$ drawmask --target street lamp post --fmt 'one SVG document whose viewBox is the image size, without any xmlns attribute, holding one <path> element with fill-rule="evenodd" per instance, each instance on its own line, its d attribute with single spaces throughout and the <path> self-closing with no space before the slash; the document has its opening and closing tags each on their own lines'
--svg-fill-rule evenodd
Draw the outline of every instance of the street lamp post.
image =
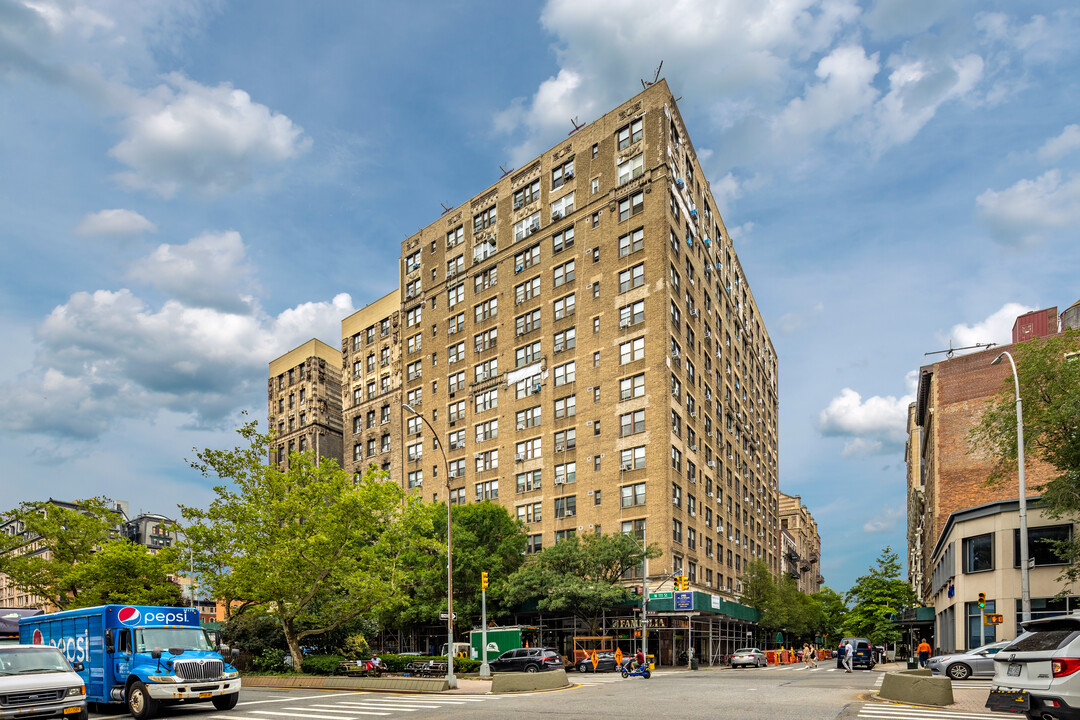
<svg viewBox="0 0 1080 720">
<path fill-rule="evenodd" d="M 452 525 L 448 463 L 443 446 L 436 431 L 429 421 L 419 412 L 408 404 L 403 403 L 402 407 L 421 419 L 432 432 L 435 444 L 442 455 L 447 493 L 446 501 L 447 507 L 447 628 L 447 671 L 446 678 L 449 688 L 453 689 L 458 687 L 457 679 L 454 673 L 454 643 L 453 626 L 454 618 L 453 607 L 452 558 Z"/>
<path fill-rule="evenodd" d="M 1004 351 L 993 360 L 991 365 L 998 365 L 1004 355 L 1008 357 L 1014 378 L 1016 402 L 1018 457 L 1019 513 L 1021 588 L 1022 601 L 1021 610 L 1022 621 L 1030 620 L 1031 616 L 1030 584 L 1029 579 L 1029 558 L 1026 493 L 1022 403 L 1017 371 L 1013 357 L 1008 351 Z"/>
</svg>

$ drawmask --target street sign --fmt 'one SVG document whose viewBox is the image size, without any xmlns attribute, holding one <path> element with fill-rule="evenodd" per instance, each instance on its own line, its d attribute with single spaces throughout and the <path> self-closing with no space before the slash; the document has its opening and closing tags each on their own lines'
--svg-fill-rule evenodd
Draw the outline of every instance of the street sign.
<svg viewBox="0 0 1080 720">
<path fill-rule="evenodd" d="M 440 615 L 440 620 L 441 620 L 445 621 L 449 619 L 448 613 L 446 612 L 441 612 Z M 453 620 L 456 621 L 456 613 L 454 613 L 453 616 Z"/>
<path fill-rule="evenodd" d="M 649 600 L 672 599 L 672 592 L 649 592 Z"/>
<path fill-rule="evenodd" d="M 674 593 L 674 610 L 693 610 L 693 595 L 692 591 L 679 591 Z"/>
<path fill-rule="evenodd" d="M 594 650 L 591 655 L 590 659 L 594 670 L 594 672 L 598 664 L 598 653 Z"/>
</svg>

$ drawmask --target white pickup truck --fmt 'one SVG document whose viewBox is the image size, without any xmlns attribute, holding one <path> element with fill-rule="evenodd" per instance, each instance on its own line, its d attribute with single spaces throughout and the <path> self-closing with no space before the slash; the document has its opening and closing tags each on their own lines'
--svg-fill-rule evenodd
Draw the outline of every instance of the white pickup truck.
<svg viewBox="0 0 1080 720">
<path fill-rule="evenodd" d="M 57 648 L 50 645 L 1 645 L 0 650 L 0 718 L 32 717 L 37 718 L 63 717 L 84 720 L 88 717 L 86 702 L 86 689 L 82 679 L 74 671 L 82 669 L 82 663 L 76 663 L 74 668 Z"/>
</svg>

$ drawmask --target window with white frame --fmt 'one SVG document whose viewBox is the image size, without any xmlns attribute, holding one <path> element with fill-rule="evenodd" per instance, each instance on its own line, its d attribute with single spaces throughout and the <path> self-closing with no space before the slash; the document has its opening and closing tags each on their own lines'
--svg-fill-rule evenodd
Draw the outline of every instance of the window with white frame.
<svg viewBox="0 0 1080 720">
<path fill-rule="evenodd" d="M 476 412 L 482 412 L 498 407 L 498 388 L 492 388 L 476 394 L 475 399 L 475 408 Z"/>
<path fill-rule="evenodd" d="M 478 274 L 474 278 L 474 293 L 479 293 L 487 289 L 496 285 L 498 280 L 497 275 L 498 266 L 494 266 Z"/>
<path fill-rule="evenodd" d="M 639 117 L 617 131 L 617 149 L 621 150 L 626 148 L 640 140 L 643 132 L 643 121 Z"/>
<path fill-rule="evenodd" d="M 463 242 L 463 226 L 459 226 L 452 230 L 448 231 L 446 236 L 447 248 L 452 248 Z"/>
<path fill-rule="evenodd" d="M 620 364 L 625 364 L 635 361 L 640 360 L 644 358 L 644 337 L 639 337 L 625 343 L 620 344 Z"/>
<path fill-rule="evenodd" d="M 463 478 L 465 474 L 465 459 L 456 459 L 448 462 L 448 467 L 449 477 L 452 479 L 459 478 Z"/>
<path fill-rule="evenodd" d="M 570 192 L 551 203 L 552 216 L 553 220 L 558 220 L 572 213 L 574 209 L 574 192 Z"/>
<path fill-rule="evenodd" d="M 418 387 L 407 392 L 406 399 L 407 404 L 414 407 L 418 405 L 422 404 L 423 387 Z"/>
<path fill-rule="evenodd" d="M 453 423 L 465 419 L 465 403 L 464 400 L 449 404 L 448 416 L 449 422 Z"/>
<path fill-rule="evenodd" d="M 409 273 L 420 268 L 421 260 L 421 251 L 417 250 L 409 255 L 405 258 L 406 272 Z"/>
<path fill-rule="evenodd" d="M 419 324 L 422 320 L 422 305 L 420 305 L 407 311 L 406 316 L 406 327 L 412 327 Z"/>
<path fill-rule="evenodd" d="M 555 301 L 554 306 L 554 320 L 558 321 L 573 314 L 576 308 L 575 297 L 573 293 Z"/>
<path fill-rule="evenodd" d="M 522 431 L 534 426 L 538 426 L 541 422 L 541 406 L 535 406 L 516 412 L 515 420 L 517 430 Z"/>
<path fill-rule="evenodd" d="M 621 507 L 626 508 L 644 505 L 645 503 L 646 492 L 645 483 L 641 482 L 621 487 Z"/>
<path fill-rule="evenodd" d="M 629 327 L 644 321 L 644 301 L 640 300 L 624 306 L 620 308 L 619 313 L 620 327 Z"/>
<path fill-rule="evenodd" d="M 465 358 L 465 342 L 458 342 L 460 343 L 453 344 L 448 347 L 448 362 L 453 363 L 457 362 Z"/>
<path fill-rule="evenodd" d="M 474 366 L 474 377 L 476 382 L 481 382 L 498 376 L 498 358 L 493 358 Z"/>
<path fill-rule="evenodd" d="M 515 255 L 514 259 L 515 273 L 520 272 L 530 267 L 539 263 L 540 259 L 540 246 L 537 244 Z"/>
<path fill-rule="evenodd" d="M 497 328 L 491 328 L 474 336 L 474 347 L 476 352 L 481 352 L 496 347 L 497 343 Z"/>
<path fill-rule="evenodd" d="M 566 162 L 556 167 L 552 171 L 552 190 L 559 188 L 573 178 L 574 174 L 574 159 L 572 158 Z"/>
<path fill-rule="evenodd" d="M 456 275 L 464 271 L 464 256 L 460 254 L 447 262 L 446 276 L 448 279 L 456 276 Z"/>
<path fill-rule="evenodd" d="M 407 458 L 410 462 L 422 460 L 423 454 L 423 442 L 418 442 L 413 444 L 408 445 L 406 449 L 407 454 Z"/>
<path fill-rule="evenodd" d="M 465 388 L 466 384 L 465 374 L 463 370 L 450 375 L 448 379 L 449 380 L 448 387 L 448 392 L 452 394 Z"/>
<path fill-rule="evenodd" d="M 529 396 L 540 392 L 542 384 L 542 376 L 539 374 L 519 381 L 515 386 L 516 399 L 520 400 Z"/>
<path fill-rule="evenodd" d="M 554 282 L 554 287 L 559 287 L 564 284 L 571 282 L 575 279 L 575 261 L 572 260 L 564 264 L 556 267 L 553 272 Z"/>
<path fill-rule="evenodd" d="M 642 175 L 643 173 L 643 154 L 639 153 L 633 157 L 625 160 L 618 164 L 618 176 L 617 181 L 620 186 Z"/>
<path fill-rule="evenodd" d="M 560 419 L 576 415 L 576 399 L 575 395 L 570 395 L 555 400 L 554 405 L 555 418 Z"/>
<path fill-rule="evenodd" d="M 486 228 L 495 226 L 497 217 L 496 208 L 493 204 L 491 207 L 474 216 L 474 233 L 479 232 Z"/>
<path fill-rule="evenodd" d="M 407 380 L 411 381 L 422 376 L 422 360 L 418 360 L 407 365 Z"/>
<path fill-rule="evenodd" d="M 464 283 L 460 283 L 448 289 L 448 305 L 451 309 L 456 305 L 464 300 Z"/>
<path fill-rule="evenodd" d="M 406 283 L 405 290 L 405 296 L 407 300 L 415 297 L 421 292 L 422 286 L 420 277 Z M 359 334 L 355 336 L 358 340 Z"/>
<path fill-rule="evenodd" d="M 408 488 L 416 488 L 421 486 L 423 481 L 423 470 L 417 470 L 408 472 Z"/>
<path fill-rule="evenodd" d="M 416 352 L 422 349 L 422 333 L 417 333 L 407 339 L 407 352 L 410 353 Z"/>
<path fill-rule="evenodd" d="M 567 484 L 576 482 L 576 462 L 569 462 L 555 465 L 555 484 Z"/>
<path fill-rule="evenodd" d="M 540 180 L 535 180 L 530 184 L 518 190 L 514 194 L 514 209 L 517 210 L 539 199 L 540 195 Z"/>
<path fill-rule="evenodd" d="M 528 237 L 534 233 L 539 231 L 540 227 L 540 213 L 538 212 L 520 221 L 514 225 L 514 241 L 516 242 Z"/>
<path fill-rule="evenodd" d="M 475 458 L 476 462 L 476 472 L 482 472 L 488 470 L 498 468 L 498 449 L 492 449 L 477 454 Z"/>
<path fill-rule="evenodd" d="M 465 437 L 465 430 L 456 430 L 450 432 L 448 435 L 448 447 L 451 449 L 456 449 L 464 447 Z"/>
<path fill-rule="evenodd" d="M 458 313 L 458 314 L 450 316 L 448 323 L 448 335 L 452 335 L 461 331 L 464 327 L 465 317 L 464 313 Z"/>
<path fill-rule="evenodd" d="M 564 430 L 557 431 L 554 435 L 555 447 L 555 452 L 561 452 L 576 448 L 576 428 L 571 427 Z"/>
<path fill-rule="evenodd" d="M 554 386 L 556 387 L 575 382 L 576 378 L 576 362 L 573 361 L 554 367 Z"/>
</svg>

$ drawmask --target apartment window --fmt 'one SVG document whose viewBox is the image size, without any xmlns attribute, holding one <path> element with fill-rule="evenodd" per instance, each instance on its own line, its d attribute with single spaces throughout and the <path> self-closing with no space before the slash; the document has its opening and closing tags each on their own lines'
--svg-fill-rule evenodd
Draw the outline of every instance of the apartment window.
<svg viewBox="0 0 1080 720">
<path fill-rule="evenodd" d="M 631 435 L 644 432 L 645 428 L 645 410 L 638 410 L 633 412 L 624 414 L 620 416 L 620 437 Z"/>
<path fill-rule="evenodd" d="M 643 154 L 639 153 L 633 157 L 626 160 L 618 164 L 618 184 L 622 185 L 642 175 L 643 173 Z"/>
<path fill-rule="evenodd" d="M 572 260 L 562 265 L 558 266 L 554 269 L 554 287 L 559 287 L 564 284 L 571 282 L 575 279 L 575 261 Z"/>
<path fill-rule="evenodd" d="M 631 485 L 621 486 L 621 507 L 626 508 L 645 505 L 645 483 L 643 482 Z"/>
<path fill-rule="evenodd" d="M 421 486 L 423 481 L 423 474 L 422 470 L 417 470 L 408 472 L 407 477 L 407 487 L 411 489 L 416 488 Z"/>
<path fill-rule="evenodd" d="M 514 240 L 515 242 L 528 237 L 534 233 L 539 231 L 540 227 L 540 213 L 538 212 L 520 221 L 514 225 Z"/>
<path fill-rule="evenodd" d="M 515 367 L 522 367 L 530 364 L 540 359 L 541 353 L 541 341 L 537 341 L 520 347 L 515 350 Z"/>
<path fill-rule="evenodd" d="M 497 343 L 497 328 L 491 328 L 474 336 L 474 348 L 476 352 L 481 352 L 496 347 Z"/>
<path fill-rule="evenodd" d="M 574 159 L 570 160 L 552 170 L 552 190 L 557 189 L 566 183 L 574 177 Z"/>
<path fill-rule="evenodd" d="M 568 517 L 572 517 L 576 515 L 576 495 L 569 496 L 555 499 L 555 517 L 559 519 Z"/>
<path fill-rule="evenodd" d="M 540 438 L 535 438 L 515 443 L 515 462 L 519 462 L 542 457 L 542 444 Z"/>
<path fill-rule="evenodd" d="M 576 462 L 568 462 L 570 463 L 559 464 L 555 465 L 555 484 L 567 484 L 576 482 Z"/>
<path fill-rule="evenodd" d="M 963 563 L 963 573 L 972 573 L 993 570 L 993 533 L 981 535 L 963 539 L 963 550 L 964 554 Z"/>
<path fill-rule="evenodd" d="M 353 405 L 359 404 L 363 398 L 363 391 L 361 387 L 357 387 L 353 389 Z M 279 411 L 283 411 L 283 408 L 279 408 Z"/>
<path fill-rule="evenodd" d="M 389 434 L 385 434 L 381 436 L 381 452 L 385 453 L 390 451 L 390 438 Z"/>
<path fill-rule="evenodd" d="M 423 442 L 417 442 L 406 447 L 407 458 L 410 462 L 422 460 L 423 450 Z"/>
<path fill-rule="evenodd" d="M 371 438 L 367 440 L 367 456 L 374 456 L 376 453 L 377 442 L 375 438 Z"/>
<path fill-rule="evenodd" d="M 529 472 L 516 474 L 516 482 L 517 492 L 520 493 L 531 491 L 540 490 L 542 486 L 542 473 L 539 469 Z"/>
<path fill-rule="evenodd" d="M 448 362 L 452 364 L 462 360 L 465 358 L 465 344 L 463 341 L 449 346 L 448 349 Z"/>
<path fill-rule="evenodd" d="M 493 500 L 498 498 L 498 479 L 481 482 L 475 484 L 476 501 Z"/>
<path fill-rule="evenodd" d="M 677 448 L 672 445 L 671 452 L 671 462 L 672 468 L 678 472 L 681 472 L 682 460 L 682 452 Z"/>
<path fill-rule="evenodd" d="M 692 550 L 696 549 L 696 530 L 693 528 L 687 528 L 687 544 L 689 549 Z M 691 567 L 694 567 L 694 563 L 691 563 Z"/>
<path fill-rule="evenodd" d="M 596 158 L 598 155 L 598 144 L 593 144 L 592 149 L 592 158 Z"/>
<path fill-rule="evenodd" d="M 453 489 L 449 491 L 449 505 L 465 505 L 465 488 L 459 488 L 457 489 Z"/>
<path fill-rule="evenodd" d="M 461 331 L 464 327 L 465 318 L 464 313 L 459 313 L 450 317 L 448 323 L 448 335 L 452 335 Z"/>
<path fill-rule="evenodd" d="M 448 306 L 452 308 L 464 300 L 464 284 L 461 283 L 448 290 Z"/>
<path fill-rule="evenodd" d="M 570 192 L 551 203 L 552 219 L 554 221 L 560 220 L 574 211 L 575 193 Z"/>
<path fill-rule="evenodd" d="M 554 386 L 558 387 L 566 384 L 575 382 L 576 376 L 576 362 L 573 361 L 554 367 Z"/>
<path fill-rule="evenodd" d="M 460 371 L 449 376 L 448 392 L 452 394 L 464 388 L 466 384 L 464 371 Z"/>
<path fill-rule="evenodd" d="M 465 417 L 465 403 L 463 400 L 450 404 L 449 408 L 448 417 L 449 422 L 453 423 L 459 420 L 463 420 Z"/>
<path fill-rule="evenodd" d="M 576 399 L 575 395 L 571 395 L 557 399 L 554 404 L 555 418 L 559 419 L 576 415 Z"/>
<path fill-rule="evenodd" d="M 517 519 L 523 523 L 534 523 L 541 522 L 542 518 L 542 502 L 536 502 L 529 504 L 521 505 L 517 506 Z"/>
<path fill-rule="evenodd" d="M 644 337 L 639 337 L 625 343 L 620 344 L 620 364 L 626 364 L 635 361 L 640 360 L 644 358 Z"/>
<path fill-rule="evenodd" d="M 637 214 L 643 211 L 643 192 L 638 192 L 618 202 L 619 222 L 624 221 Z"/>
<path fill-rule="evenodd" d="M 571 327 L 569 329 L 555 333 L 554 338 L 554 352 L 558 353 L 564 350 L 573 349 L 576 345 L 576 339 L 575 328 Z"/>
<path fill-rule="evenodd" d="M 496 208 L 493 204 L 493 206 L 474 216 L 474 234 L 486 228 L 495 226 L 496 220 Z"/>
<path fill-rule="evenodd" d="M 568 428 L 568 429 L 556 432 L 554 436 L 555 444 L 555 451 L 560 452 L 571 449 L 576 448 L 576 428 Z"/>
<path fill-rule="evenodd" d="M 599 190 L 600 187 L 599 178 L 593 178 L 591 182 L 591 190 L 592 194 L 596 194 Z"/>
<path fill-rule="evenodd" d="M 1072 525 L 1059 525 L 1056 526 L 1028 527 L 1028 541 L 1029 560 L 1033 562 L 1035 566 L 1043 566 L 1068 564 L 1068 560 L 1059 556 L 1054 543 L 1070 541 Z M 1020 538 L 1019 529 L 1013 530 L 1014 567 L 1020 567 Z"/>
<path fill-rule="evenodd" d="M 413 353 L 422 349 L 422 332 L 412 336 L 407 339 L 407 353 Z"/>
<path fill-rule="evenodd" d="M 422 323 L 422 304 L 406 312 L 406 327 L 412 327 Z"/>
<path fill-rule="evenodd" d="M 542 549 L 542 535 L 539 534 L 528 535 L 525 553 L 528 554 L 534 554 L 540 552 Z"/>
<path fill-rule="evenodd" d="M 447 248 L 452 248 L 463 242 L 463 226 L 458 226 L 458 227 L 448 232 L 446 236 Z"/>
<path fill-rule="evenodd" d="M 538 374 L 520 381 L 515 386 L 516 399 L 520 400 L 530 395 L 539 393 L 541 389 L 542 376 Z"/>
<path fill-rule="evenodd" d="M 639 397 L 644 396 L 644 374 L 639 374 L 628 378 L 624 378 L 620 380 L 620 401 L 628 400 L 634 397 Z"/>
<path fill-rule="evenodd" d="M 410 406 L 422 405 L 422 398 L 423 390 L 421 386 L 407 392 L 406 401 Z"/>
<path fill-rule="evenodd" d="M 574 227 L 571 226 L 553 235 L 553 253 L 558 253 L 565 249 L 573 246 L 574 242 Z"/>
<path fill-rule="evenodd" d="M 619 293 L 626 292 L 631 289 L 639 287 L 643 284 L 644 268 L 643 270 L 643 263 L 627 269 L 619 273 Z"/>
<path fill-rule="evenodd" d="M 620 327 L 625 328 L 644 321 L 644 301 L 642 300 L 621 307 L 619 311 Z"/>
<path fill-rule="evenodd" d="M 412 381 L 422 376 L 422 361 L 419 360 L 407 365 L 407 380 Z"/>
<path fill-rule="evenodd" d="M 515 287 L 515 303 L 519 304 L 539 295 L 540 291 L 540 277 L 535 277 L 530 280 L 520 284 Z"/>
<path fill-rule="evenodd" d="M 529 185 L 519 190 L 514 193 L 514 209 L 517 210 L 538 199 L 540 195 L 540 181 L 536 180 Z"/>
<path fill-rule="evenodd" d="M 593 387 L 593 399 L 595 403 L 600 401 L 600 386 L 598 385 Z"/>
<path fill-rule="evenodd" d="M 475 425 L 475 438 L 478 443 L 498 438 L 498 419 L 494 419 Z M 462 447 L 465 445 L 462 439 Z"/>
<path fill-rule="evenodd" d="M 479 413 L 485 411 L 498 407 L 498 392 L 497 388 L 493 388 L 479 393 L 475 396 L 475 411 Z"/>
<path fill-rule="evenodd" d="M 535 245 L 517 254 L 514 259 L 515 273 L 520 272 L 540 262 L 540 249 L 539 245 Z"/>
<path fill-rule="evenodd" d="M 683 535 L 683 526 L 682 522 L 676 519 L 673 519 L 672 526 L 672 537 L 674 542 L 682 543 Z"/>
<path fill-rule="evenodd" d="M 541 320 L 541 309 L 536 309 L 515 318 L 515 332 L 517 336 L 522 336 L 540 328 Z"/>
<path fill-rule="evenodd" d="M 478 454 L 475 458 L 475 466 L 476 472 L 482 472 L 488 470 L 498 468 L 498 449 L 492 449 Z"/>
<path fill-rule="evenodd" d="M 498 297 L 493 297 L 474 306 L 474 318 L 477 323 L 496 317 L 498 310 Z"/>
<path fill-rule="evenodd" d="M 447 262 L 446 277 L 451 279 L 464 270 L 464 255 L 458 255 Z"/>
<path fill-rule="evenodd" d="M 417 250 L 405 258 L 406 270 L 407 273 L 412 272 L 415 270 L 419 269 L 421 262 L 421 251 Z M 373 341 L 373 330 L 369 330 L 370 335 L 369 342 Z"/>
<path fill-rule="evenodd" d="M 639 251 L 643 249 L 643 228 L 636 229 L 619 237 L 619 257 L 623 257 Z"/>
<path fill-rule="evenodd" d="M 536 406 L 516 412 L 515 418 L 517 431 L 521 431 L 541 424 L 541 406 Z"/>
<path fill-rule="evenodd" d="M 389 335 L 390 329 L 390 323 L 389 319 L 384 319 L 380 321 L 380 336 L 385 337 Z"/>
<path fill-rule="evenodd" d="M 600 367 L 600 353 L 601 352 L 597 351 L 593 353 L 593 367 Z"/>
<path fill-rule="evenodd" d="M 497 284 L 497 266 L 488 269 L 480 273 L 474 277 L 474 293 L 479 293 Z"/>
<path fill-rule="evenodd" d="M 617 148 L 621 150 L 638 141 L 642 138 L 643 126 L 640 118 L 633 121 L 619 130 L 617 134 Z"/>
<path fill-rule="evenodd" d="M 576 308 L 575 298 L 575 294 L 573 293 L 555 301 L 554 306 L 554 320 L 558 321 L 573 314 Z"/>
<path fill-rule="evenodd" d="M 493 359 L 480 363 L 474 367 L 474 373 L 475 381 L 479 383 L 494 377 L 498 375 L 498 358 L 491 358 Z"/>
<path fill-rule="evenodd" d="M 645 467 L 645 446 L 630 448 L 621 450 L 620 455 L 620 466 L 622 470 L 627 471 L 642 469 Z"/>
</svg>

